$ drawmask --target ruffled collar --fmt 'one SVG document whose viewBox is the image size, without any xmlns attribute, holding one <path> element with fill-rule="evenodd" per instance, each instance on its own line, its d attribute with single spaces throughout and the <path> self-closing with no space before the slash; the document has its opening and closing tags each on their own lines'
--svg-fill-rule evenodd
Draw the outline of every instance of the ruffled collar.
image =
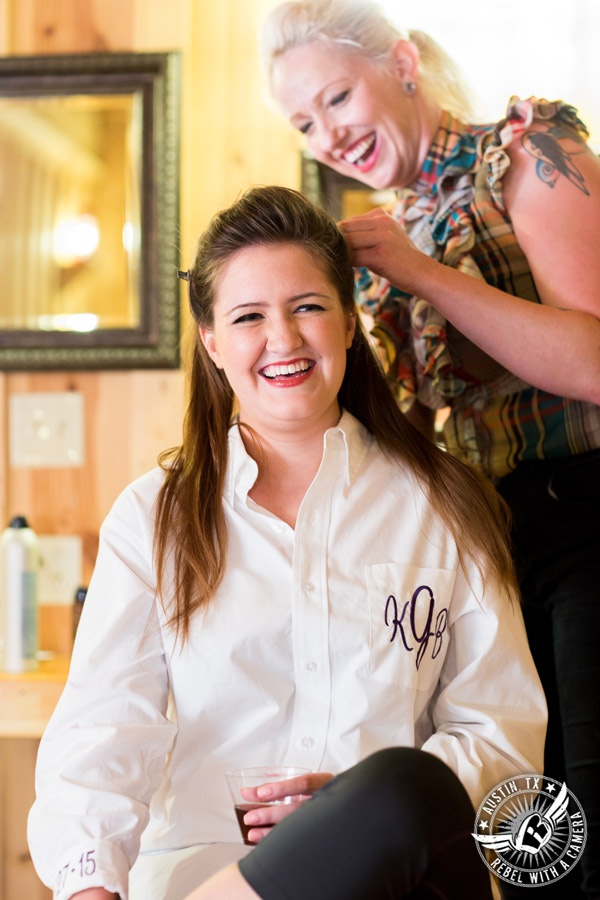
<svg viewBox="0 0 600 900">
<path fill-rule="evenodd" d="M 411 193 L 436 197 L 440 180 L 447 175 L 470 170 L 477 159 L 476 140 L 482 132 L 482 127 L 469 127 L 453 116 L 447 111 L 443 109 L 438 129 L 431 144 L 418 177 L 414 184 L 400 194 Z M 465 141 L 465 137 L 470 137 L 473 139 Z"/>
<path fill-rule="evenodd" d="M 481 274 L 470 253 L 476 239 L 468 208 L 474 196 L 473 173 L 481 159 L 481 136 L 492 131 L 491 125 L 466 125 L 444 109 L 418 178 L 413 185 L 400 191 L 392 215 L 401 222 L 417 247 L 431 257 L 480 278 Z M 402 409 L 407 410 L 416 398 L 428 407 L 441 408 L 465 392 L 469 380 L 467 374 L 454 369 L 448 343 L 447 323 L 444 317 L 425 300 L 407 294 L 367 270 L 363 270 L 358 283 L 361 305 L 372 313 L 377 323 L 373 331 L 375 337 L 384 344 L 390 365 L 389 373 L 396 386 L 398 400 Z M 389 301 L 398 303 L 393 312 Z"/>
</svg>

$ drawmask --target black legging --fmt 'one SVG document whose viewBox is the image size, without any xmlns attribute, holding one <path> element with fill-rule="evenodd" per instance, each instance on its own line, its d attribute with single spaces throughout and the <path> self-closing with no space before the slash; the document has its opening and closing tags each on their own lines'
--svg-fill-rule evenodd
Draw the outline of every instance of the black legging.
<svg viewBox="0 0 600 900">
<path fill-rule="evenodd" d="M 450 768 L 431 754 L 410 747 L 381 750 L 329 782 L 308 801 L 282 822 L 239 864 L 242 875 L 263 900 L 394 900 L 405 896 L 415 900 L 491 900 L 490 873 L 479 856 L 472 836 L 475 814 L 465 790 Z"/>
</svg>

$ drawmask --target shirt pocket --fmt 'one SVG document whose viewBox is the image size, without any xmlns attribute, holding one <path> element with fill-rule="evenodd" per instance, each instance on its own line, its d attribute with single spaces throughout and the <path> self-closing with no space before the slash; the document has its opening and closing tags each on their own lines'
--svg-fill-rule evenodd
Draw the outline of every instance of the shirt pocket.
<svg viewBox="0 0 600 900">
<path fill-rule="evenodd" d="M 457 571 L 435 568 L 424 568 L 395 562 L 367 566 L 366 570 L 370 628 L 368 669 L 370 676 L 378 680 L 407 687 L 412 684 L 415 690 L 429 690 L 437 681 L 447 650 L 449 639 L 449 610 Z"/>
</svg>

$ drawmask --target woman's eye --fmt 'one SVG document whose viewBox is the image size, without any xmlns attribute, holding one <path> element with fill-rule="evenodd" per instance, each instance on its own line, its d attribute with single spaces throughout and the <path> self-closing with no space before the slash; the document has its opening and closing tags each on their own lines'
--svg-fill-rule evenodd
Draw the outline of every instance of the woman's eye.
<svg viewBox="0 0 600 900">
<path fill-rule="evenodd" d="M 331 99 L 330 105 L 334 106 L 339 105 L 344 102 L 347 98 L 350 92 L 349 90 L 345 90 Z"/>
<path fill-rule="evenodd" d="M 299 127 L 298 131 L 304 135 L 308 134 L 309 131 L 312 125 L 312 122 L 308 122 L 303 125 Z"/>
<path fill-rule="evenodd" d="M 304 303 L 295 309 L 294 312 L 313 311 L 323 311 L 323 307 L 316 303 Z"/>
<path fill-rule="evenodd" d="M 234 320 L 233 324 L 236 324 L 259 321 L 262 317 L 262 314 L 257 312 L 253 312 L 242 315 Z"/>
</svg>

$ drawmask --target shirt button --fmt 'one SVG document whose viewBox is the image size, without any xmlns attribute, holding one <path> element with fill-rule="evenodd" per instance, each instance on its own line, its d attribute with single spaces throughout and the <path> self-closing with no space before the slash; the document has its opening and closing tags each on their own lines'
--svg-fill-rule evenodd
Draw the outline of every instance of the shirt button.
<svg viewBox="0 0 600 900">
<path fill-rule="evenodd" d="M 318 666 L 316 662 L 314 661 L 308 661 L 306 665 L 306 670 L 310 672 L 313 672 L 317 670 Z"/>
<path fill-rule="evenodd" d="M 306 736 L 306 737 L 302 738 L 302 742 L 303 747 L 307 748 L 311 748 L 314 744 L 314 740 L 310 737 Z"/>
<path fill-rule="evenodd" d="M 304 591 L 310 592 L 314 591 L 315 587 L 315 586 L 312 582 L 308 581 L 303 584 Z"/>
</svg>

